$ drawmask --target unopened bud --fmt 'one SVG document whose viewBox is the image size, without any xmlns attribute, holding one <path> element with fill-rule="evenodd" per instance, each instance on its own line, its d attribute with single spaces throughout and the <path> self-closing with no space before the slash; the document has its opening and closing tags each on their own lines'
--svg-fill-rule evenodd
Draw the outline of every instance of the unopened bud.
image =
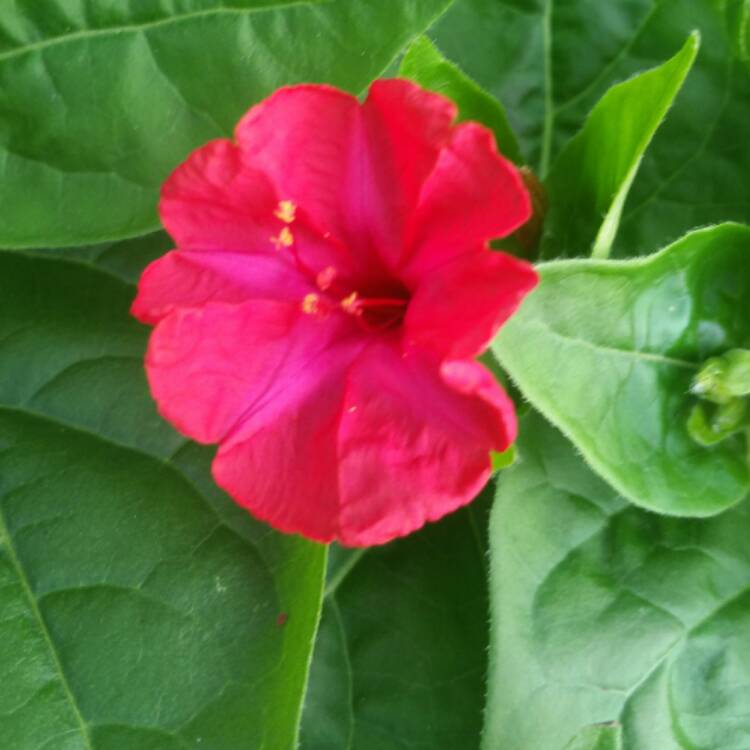
<svg viewBox="0 0 750 750">
<path fill-rule="evenodd" d="M 745 396 L 750 395 L 750 351 L 742 349 L 735 349 L 725 353 L 724 358 L 727 364 L 726 387 L 734 396 Z"/>
<path fill-rule="evenodd" d="M 750 395 L 750 351 L 742 349 L 733 349 L 720 356 L 708 359 L 695 377 L 691 386 L 691 392 L 700 398 L 719 404 L 725 404 L 736 398 Z"/>
<path fill-rule="evenodd" d="M 737 398 L 727 402 L 713 407 L 698 403 L 693 408 L 688 419 L 687 428 L 690 435 L 695 441 L 704 446 L 710 446 L 719 443 L 748 426 L 747 421 L 748 403 L 746 399 Z M 713 409 L 713 413 L 709 416 L 706 409 Z"/>
</svg>

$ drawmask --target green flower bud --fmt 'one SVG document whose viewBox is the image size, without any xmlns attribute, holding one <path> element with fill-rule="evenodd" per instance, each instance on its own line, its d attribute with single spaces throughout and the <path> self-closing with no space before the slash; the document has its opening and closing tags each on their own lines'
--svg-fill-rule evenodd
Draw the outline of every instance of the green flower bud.
<svg viewBox="0 0 750 750">
<path fill-rule="evenodd" d="M 710 446 L 719 443 L 739 431 L 748 427 L 747 419 L 748 401 L 742 398 L 738 398 L 711 408 L 699 403 L 694 406 L 688 419 L 687 426 L 688 432 L 693 440 L 704 446 Z M 707 409 L 712 409 L 711 416 L 707 414 Z"/>
<path fill-rule="evenodd" d="M 718 357 L 707 359 L 695 377 L 691 386 L 691 392 L 700 398 L 719 404 L 726 404 L 736 397 L 750 395 L 750 351 L 742 349 L 733 349 Z"/>
<path fill-rule="evenodd" d="M 746 396 L 750 394 L 750 351 L 741 349 L 735 349 L 726 353 L 723 357 L 727 365 L 727 370 L 725 378 L 725 385 L 728 391 L 734 396 Z"/>
<path fill-rule="evenodd" d="M 691 387 L 691 392 L 700 398 L 721 404 L 729 401 L 732 397 L 725 385 L 728 367 L 726 361 L 720 357 L 713 357 L 705 362 L 693 380 Z"/>
</svg>

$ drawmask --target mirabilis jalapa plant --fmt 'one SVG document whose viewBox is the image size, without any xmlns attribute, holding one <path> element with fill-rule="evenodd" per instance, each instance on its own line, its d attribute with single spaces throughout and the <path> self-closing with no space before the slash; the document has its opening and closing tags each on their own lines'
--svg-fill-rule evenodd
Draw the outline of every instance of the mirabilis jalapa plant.
<svg viewBox="0 0 750 750">
<path fill-rule="evenodd" d="M 6 207 L 1 254 L 0 343 L 8 370 L 0 387 L 0 729 L 10 749 L 176 750 L 180 747 L 363 750 L 393 746 L 503 750 L 736 750 L 749 746 L 750 604 L 750 468 L 750 235 L 743 196 L 707 183 L 690 216 L 710 205 L 718 220 L 678 221 L 667 205 L 687 163 L 713 155 L 733 185 L 744 184 L 745 144 L 731 140 L 750 111 L 746 2 L 655 2 L 629 43 L 570 99 L 546 85 L 544 123 L 525 100 L 526 71 L 509 90 L 510 113 L 421 36 L 444 0 L 354 0 L 296 4 L 241 1 L 236 9 L 203 5 L 110 9 L 112 14 L 8 24 L 0 48 L 4 93 L 0 195 Z M 511 27 L 541 21 L 545 76 L 561 55 L 551 36 L 573 5 L 475 2 L 456 5 L 437 38 L 494 32 L 496 13 Z M 684 94 L 696 114 L 693 88 L 727 83 L 712 126 L 675 172 Z M 34 109 L 41 80 L 67 105 L 42 122 Z M 565 129 L 605 80 L 613 81 L 571 140 Z M 536 126 L 544 131 L 535 171 L 524 157 Z M 108 101 L 123 115 L 104 129 L 96 110 Z M 107 45 L 122 71 L 89 64 Z M 488 526 L 478 496 L 485 485 L 496 495 Z M 146 109 L 127 98 L 150 87 L 160 89 Z M 401 50 L 406 52 L 395 77 L 375 78 Z M 38 200 L 24 209 L 20 185 L 39 184 Z M 156 196 L 163 233 L 150 235 Z M 665 213 L 662 226 L 645 208 L 653 202 Z M 78 69 L 88 85 L 72 87 L 67 77 Z M 288 40 L 310 48 L 298 61 Z M 631 188 L 643 191 L 629 214 Z"/>
</svg>

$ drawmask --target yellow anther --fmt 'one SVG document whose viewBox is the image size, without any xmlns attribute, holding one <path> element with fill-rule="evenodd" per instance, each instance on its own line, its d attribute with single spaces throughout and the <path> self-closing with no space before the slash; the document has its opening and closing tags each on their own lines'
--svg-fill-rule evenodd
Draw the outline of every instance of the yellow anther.
<svg viewBox="0 0 750 750">
<path fill-rule="evenodd" d="M 271 237 L 270 240 L 275 246 L 277 250 L 281 250 L 283 248 L 290 248 L 294 243 L 294 237 L 289 227 L 283 227 L 281 231 L 277 237 Z"/>
<path fill-rule="evenodd" d="M 296 204 L 290 200 L 283 200 L 279 202 L 278 207 L 274 214 L 278 219 L 287 224 L 293 223 L 295 219 L 296 209 Z"/>
<path fill-rule="evenodd" d="M 340 302 L 342 309 L 346 312 L 352 314 L 358 314 L 359 312 L 356 306 L 358 299 L 358 295 L 356 291 L 354 291 Z"/>
<path fill-rule="evenodd" d="M 319 304 L 320 300 L 318 294 L 310 293 L 303 298 L 302 305 L 302 309 L 305 314 L 316 315 L 320 313 L 320 306 Z"/>
<path fill-rule="evenodd" d="M 337 273 L 335 268 L 329 266 L 317 274 L 316 281 L 318 288 L 322 291 L 328 290 L 331 286 Z"/>
</svg>

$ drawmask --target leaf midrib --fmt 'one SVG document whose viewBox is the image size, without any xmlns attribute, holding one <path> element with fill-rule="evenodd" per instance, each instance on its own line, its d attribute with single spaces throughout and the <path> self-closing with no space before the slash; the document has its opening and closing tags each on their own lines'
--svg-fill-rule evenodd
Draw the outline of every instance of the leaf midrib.
<svg viewBox="0 0 750 750">
<path fill-rule="evenodd" d="M 605 354 L 612 355 L 650 362 L 695 371 L 699 369 L 699 364 L 692 362 L 655 353 L 647 352 L 636 349 L 627 349 L 601 345 L 588 340 L 564 334 L 553 329 L 542 321 L 525 322 L 517 320 L 509 322 L 508 327 L 515 326 L 535 329 L 551 337 L 560 339 L 567 342 Z"/>
<path fill-rule="evenodd" d="M 61 686 L 66 696 L 86 749 L 93 750 L 93 746 L 88 725 L 82 714 L 75 696 L 69 683 L 48 628 L 39 608 L 37 599 L 32 589 L 27 576 L 18 558 L 12 536 L 9 532 L 7 523 L 4 516 L 2 503 L 0 503 L 0 545 L 5 546 L 10 561 L 16 573 L 17 577 L 46 646 L 49 652 Z"/>
<path fill-rule="evenodd" d="M 45 643 L 51 655 L 59 680 L 72 711 L 85 745 L 85 750 L 95 750 L 89 731 L 89 726 L 82 713 L 57 652 L 56 646 L 38 606 L 38 600 L 34 593 L 24 569 L 16 553 L 15 547 L 4 516 L 2 503 L 0 503 L 0 545 L 5 545 L 11 562 L 21 585 Z M 163 458 L 128 444 L 98 433 L 82 425 L 72 423 L 60 418 L 23 406 L 15 406 L 0 402 L 0 413 L 16 414 L 30 417 L 50 425 L 80 434 L 121 451 L 125 451 L 162 465 L 177 475 L 203 502 L 208 510 L 215 515 L 219 523 L 224 524 L 224 520 L 191 480 L 167 458 Z M 256 546 L 243 539 L 257 555 L 261 553 Z M 268 569 L 273 569 L 266 560 L 262 560 Z M 175 734 L 176 739 L 181 742 L 180 738 Z"/>
<path fill-rule="evenodd" d="M 49 38 L 41 41 L 23 45 L 0 54 L 0 63 L 29 53 L 83 39 L 141 32 L 155 28 L 182 23 L 193 19 L 224 15 L 242 16 L 260 13 L 272 12 L 292 6 L 314 5 L 329 2 L 329 0 L 287 0 L 287 2 L 260 6 L 252 8 L 222 7 L 188 12 L 137 24 L 127 24 L 96 29 L 85 29 Z"/>
</svg>

